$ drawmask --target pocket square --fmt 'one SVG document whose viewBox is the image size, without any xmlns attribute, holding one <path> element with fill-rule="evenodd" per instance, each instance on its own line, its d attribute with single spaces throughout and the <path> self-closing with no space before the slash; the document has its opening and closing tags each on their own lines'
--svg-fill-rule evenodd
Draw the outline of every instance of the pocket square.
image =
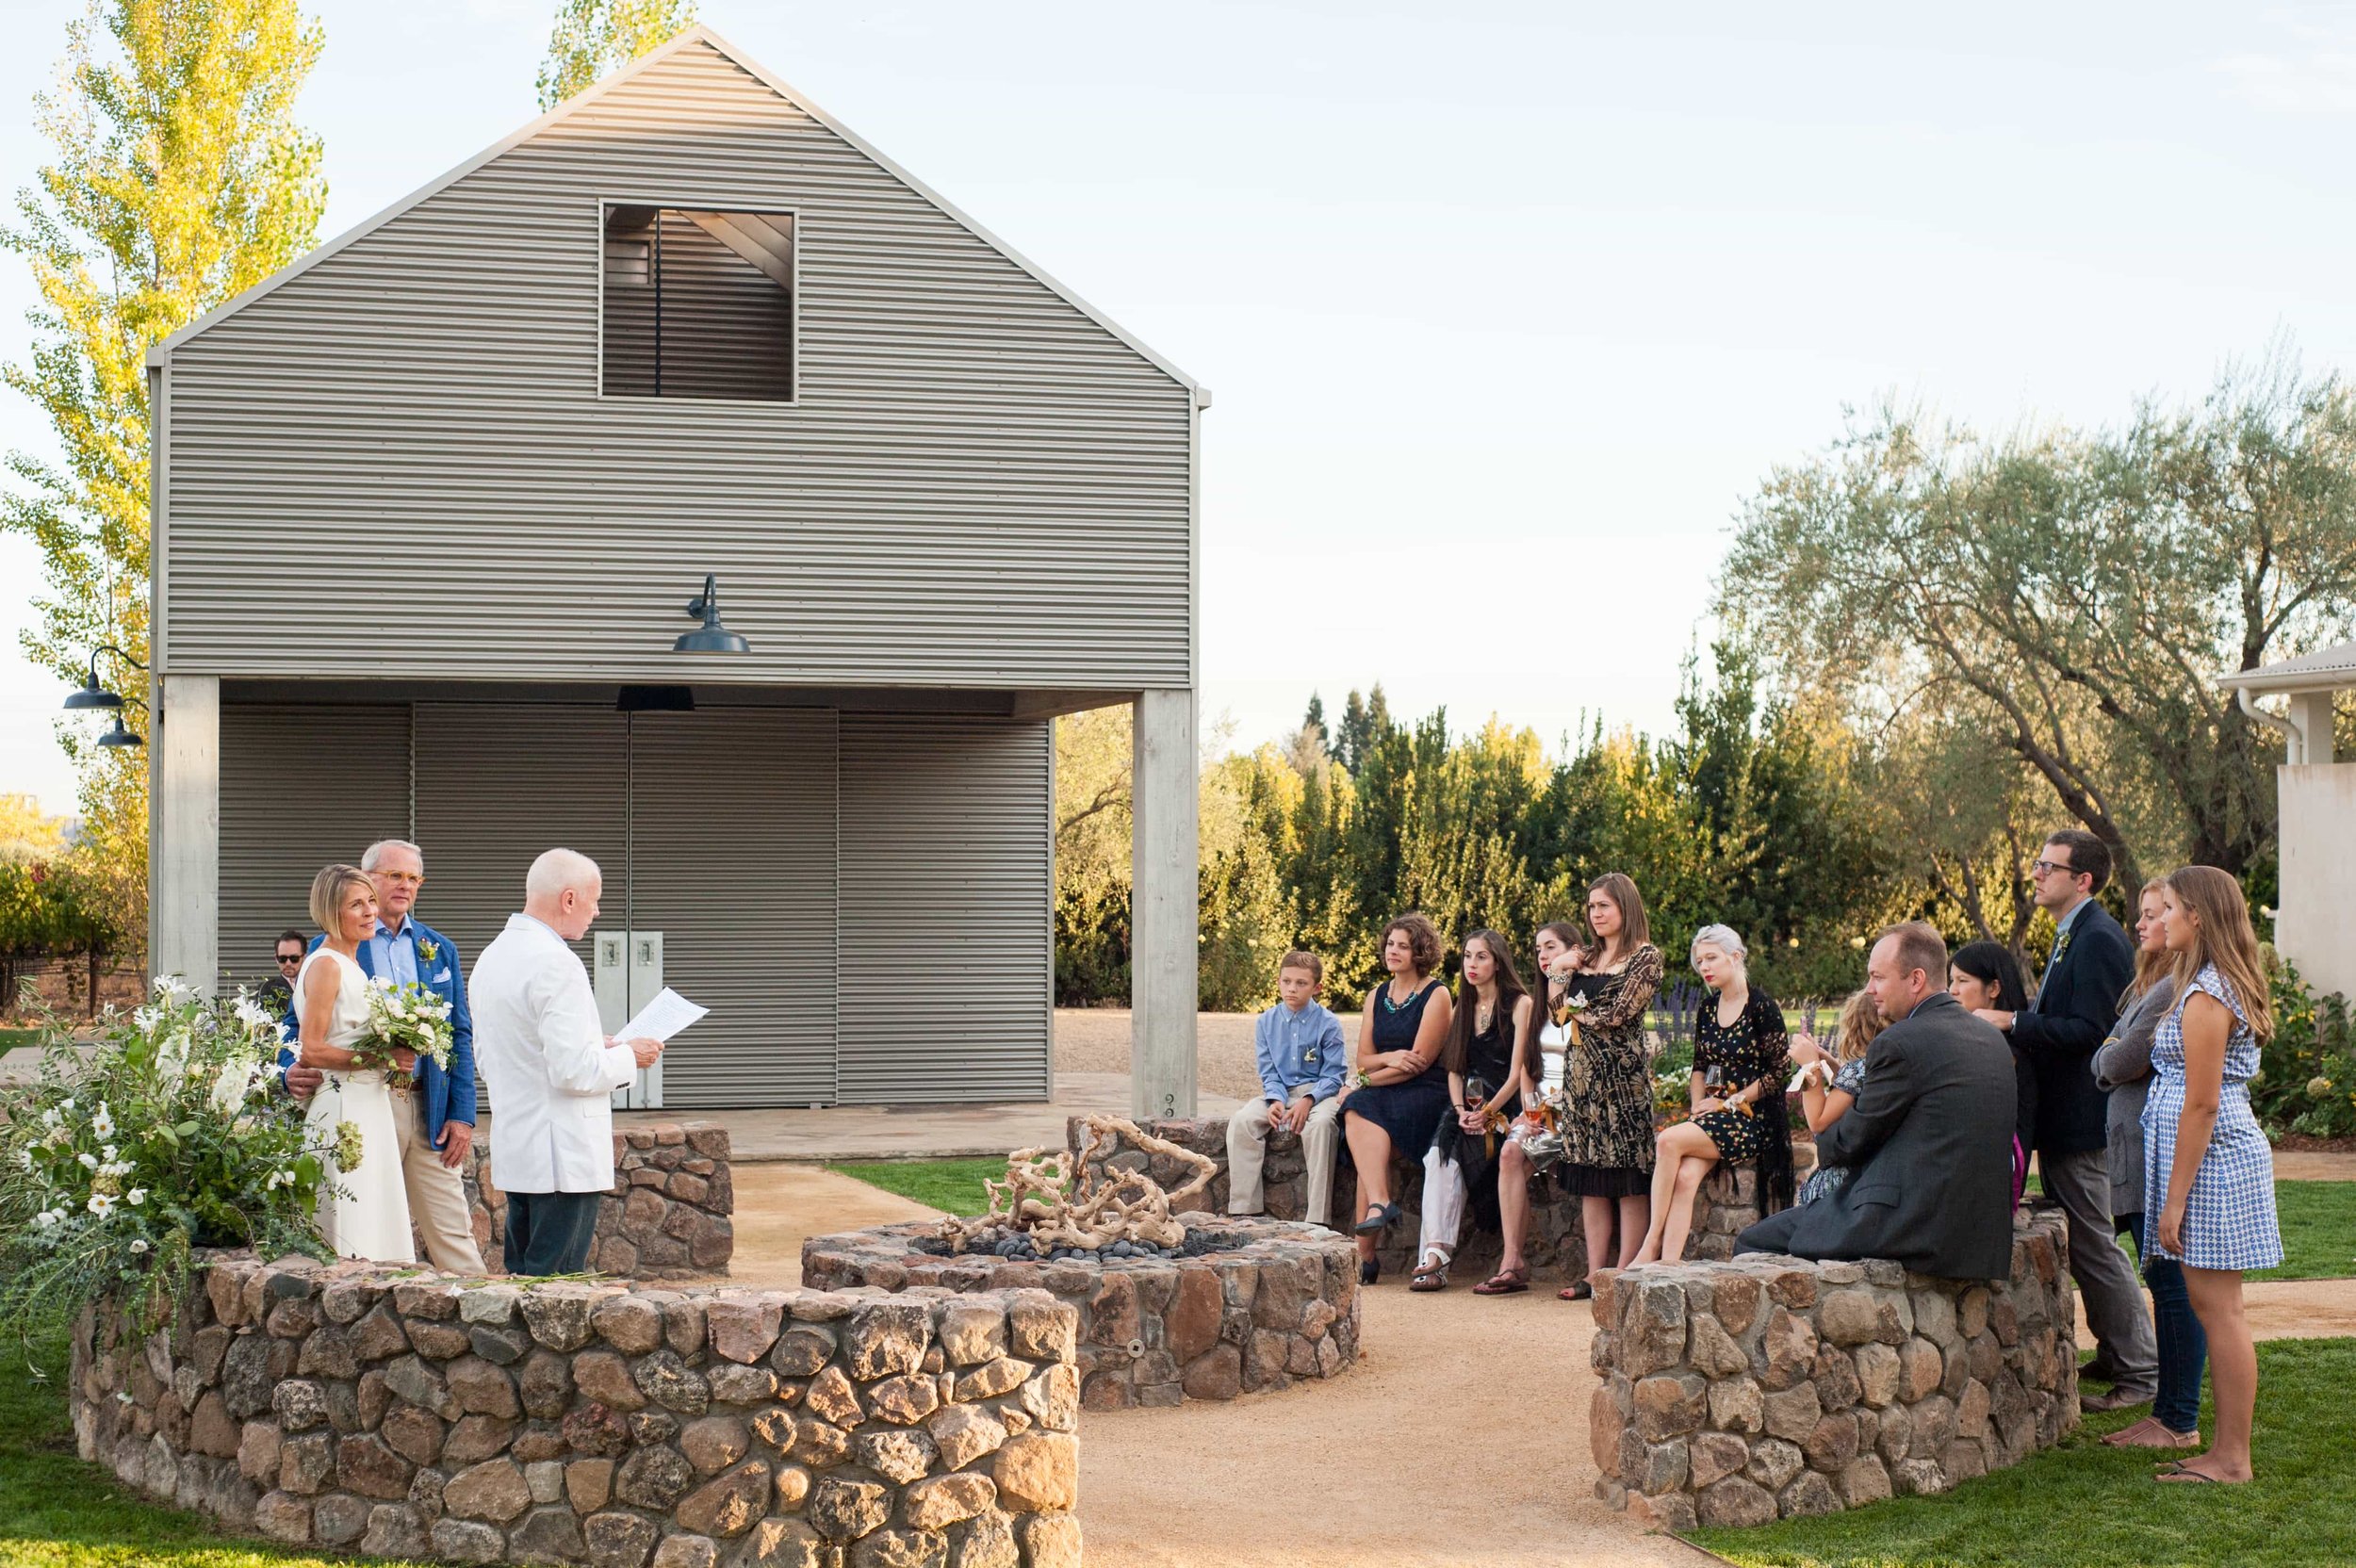
<svg viewBox="0 0 2356 1568">
<path fill-rule="evenodd" d="M 432 984 L 438 985 L 448 983 L 451 978 L 451 972 L 447 967 L 432 976 Z"/>
</svg>

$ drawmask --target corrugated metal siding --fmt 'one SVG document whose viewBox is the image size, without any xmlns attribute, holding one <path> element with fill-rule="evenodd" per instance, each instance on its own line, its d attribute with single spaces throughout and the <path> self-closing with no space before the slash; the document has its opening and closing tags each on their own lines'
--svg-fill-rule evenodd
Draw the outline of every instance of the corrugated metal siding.
<svg viewBox="0 0 2356 1568">
<path fill-rule="evenodd" d="M 646 713 L 635 716 L 633 922 L 637 928 L 663 931 L 665 982 L 712 1012 L 676 1039 L 663 1060 L 665 1108 L 826 1104 L 836 1099 L 836 720 L 832 711 L 707 709 L 692 713 Z M 619 930 L 624 907 L 610 896 L 603 923 Z"/>
<path fill-rule="evenodd" d="M 841 719 L 840 1097 L 844 1103 L 980 1102 L 1047 1099 L 1049 1091 L 1051 731 L 1047 723 L 845 714 Z"/>
<path fill-rule="evenodd" d="M 536 856 L 549 847 L 569 847 L 597 860 L 605 874 L 607 908 L 619 910 L 624 853 L 626 770 L 620 714 L 588 706 L 417 704 L 416 732 L 416 840 L 426 854 L 427 878 L 417 914 L 456 942 L 468 973 L 483 950 L 522 906 L 527 872 Z M 591 940 L 571 944 L 585 966 L 595 960 Z"/>
<path fill-rule="evenodd" d="M 661 214 L 661 246 L 652 248 L 655 227 L 609 234 L 604 314 L 604 389 L 609 396 L 656 396 L 660 357 L 660 395 L 665 398 L 790 400 L 793 395 L 791 297 L 775 281 L 684 215 L 667 210 Z M 624 282 L 611 263 L 614 239 L 641 237 L 650 246 L 646 283 Z"/>
<path fill-rule="evenodd" d="M 368 844 L 385 837 L 409 837 L 408 775 L 409 709 L 404 704 L 368 707 L 223 707 L 221 716 L 220 845 L 220 951 L 226 978 L 249 986 L 276 974 L 271 958 L 276 934 L 289 926 L 317 935 L 306 906 L 312 880 L 323 866 L 338 861 L 356 865 Z"/>
<path fill-rule="evenodd" d="M 1190 684 L 1189 395 L 1185 386 L 705 42 L 675 54 L 176 348 L 171 372 L 168 662 L 205 673 L 676 679 L 679 608 L 708 570 L 721 575 L 728 624 L 753 639 L 752 655 L 698 668 L 697 680 L 1121 690 Z M 799 215 L 799 407 L 597 397 L 600 204 L 627 199 L 703 210 L 795 210 Z M 382 638 L 354 637 L 350 606 L 399 602 Z"/>
</svg>

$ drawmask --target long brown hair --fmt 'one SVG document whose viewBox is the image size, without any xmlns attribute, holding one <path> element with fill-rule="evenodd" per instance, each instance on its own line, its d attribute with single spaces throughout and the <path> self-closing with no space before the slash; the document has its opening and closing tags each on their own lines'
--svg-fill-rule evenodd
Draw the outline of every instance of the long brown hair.
<svg viewBox="0 0 2356 1568">
<path fill-rule="evenodd" d="M 2163 945 L 2157 952 L 2146 949 L 2138 933 L 2135 938 L 2135 959 L 2133 976 L 2121 1002 L 2122 1007 L 2146 994 L 2173 967 L 2174 959 Z M 2151 878 L 2144 884 L 2137 896 L 2137 924 L 2141 924 L 2140 905 L 2143 899 L 2167 892 L 2167 877 Z"/>
<path fill-rule="evenodd" d="M 1503 1029 L 1513 1041 L 1516 1064 L 1537 1083 L 1541 1070 L 1534 1028 L 1525 1029 L 1515 1037 L 1515 1015 L 1519 1003 L 1529 995 L 1514 968 L 1508 939 L 1493 929 L 1481 928 L 1464 936 L 1460 953 L 1479 940 L 1495 961 L 1494 984 L 1497 994 L 1493 1024 Z M 1478 988 L 1467 981 L 1452 1019 L 1442 1054 L 1445 1070 L 1462 1075 L 1466 1070 L 1478 1009 Z M 1491 1085 L 1493 1094 L 1503 1086 Z"/>
<path fill-rule="evenodd" d="M 2189 864 L 2170 873 L 2164 882 L 2178 905 L 2197 918 L 2193 945 L 2173 956 L 2173 977 L 2179 997 L 2187 996 L 2193 981 L 2203 967 L 2214 966 L 2236 996 L 2242 1020 L 2261 1042 L 2273 1038 L 2274 1024 L 2267 983 L 2244 894 L 2236 878 L 2218 868 Z"/>
<path fill-rule="evenodd" d="M 1621 915 L 1621 931 L 1612 943 L 1595 956 L 1598 968 L 1602 967 L 1600 960 L 1608 956 L 1616 960 L 1624 960 L 1650 940 L 1648 920 L 1636 884 L 1625 874 L 1614 872 L 1605 874 L 1595 880 L 1586 890 L 1590 898 L 1599 890 L 1612 900 Z"/>
</svg>

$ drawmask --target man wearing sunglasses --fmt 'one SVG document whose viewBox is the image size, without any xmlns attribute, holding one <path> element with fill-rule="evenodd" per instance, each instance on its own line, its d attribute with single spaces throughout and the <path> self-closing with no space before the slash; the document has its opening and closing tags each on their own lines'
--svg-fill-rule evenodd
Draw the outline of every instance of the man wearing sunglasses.
<svg viewBox="0 0 2356 1568">
<path fill-rule="evenodd" d="M 2091 1075 L 2090 1060 L 2118 1021 L 2122 996 L 2134 974 L 2134 947 L 2119 923 L 2094 899 L 2112 874 L 2112 854 L 2100 838 L 2081 828 L 2051 834 L 2032 868 L 2035 901 L 2055 920 L 2056 940 L 2032 1004 L 2026 1010 L 1981 1009 L 1979 1016 L 1997 1025 L 2036 1064 L 2038 1092 L 2036 1138 L 2040 1184 L 2068 1214 L 2070 1268 L 2084 1295 L 2086 1317 L 2100 1348 L 2089 1374 L 2113 1380 L 2112 1392 L 2082 1397 L 2085 1409 L 2101 1412 L 2151 1401 L 2157 1390 L 2157 1348 L 2153 1324 L 2129 1256 L 2118 1244 L 2110 1208 L 2107 1159 L 2107 1096 Z"/>
<path fill-rule="evenodd" d="M 302 931 L 289 929 L 281 932 L 275 941 L 275 973 L 257 987 L 254 994 L 254 1001 L 281 1023 L 282 1031 L 292 1013 L 292 985 L 307 949 L 307 939 Z"/>
</svg>

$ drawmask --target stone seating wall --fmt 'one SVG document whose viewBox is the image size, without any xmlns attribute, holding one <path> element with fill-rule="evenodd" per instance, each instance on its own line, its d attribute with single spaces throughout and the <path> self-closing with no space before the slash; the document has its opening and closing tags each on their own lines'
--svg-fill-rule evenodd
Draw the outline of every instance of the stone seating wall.
<svg viewBox="0 0 2356 1568">
<path fill-rule="evenodd" d="M 286 1544 L 460 1562 L 588 1563 L 595 1568 L 1077 1568 L 1075 1311 L 1041 1291 L 896 1294 L 597 1285 L 566 1282 L 475 1283 L 365 1263 L 259 1262 L 247 1253 L 203 1253 L 168 1326 L 144 1335 L 111 1303 L 86 1312 L 74 1333 L 71 1409 L 79 1453 L 152 1496 L 211 1515 L 230 1530 Z"/>
<path fill-rule="evenodd" d="M 589 1266 L 591 1271 L 641 1280 L 697 1278 L 727 1274 L 733 1249 L 733 1194 L 728 1131 L 714 1121 L 630 1127 L 614 1134 L 615 1182 L 600 1203 Z M 489 1169 L 489 1139 L 479 1138 L 470 1148 L 462 1172 L 475 1238 L 490 1272 L 503 1272 L 502 1236 L 505 1200 Z"/>
<path fill-rule="evenodd" d="M 1936 1494 L 2060 1442 L 2079 1423 L 2072 1284 L 2067 1270 L 2066 1224 L 2057 1211 L 2040 1209 L 2017 1219 L 2010 1278 L 1996 1282 L 1926 1278 L 1888 1261 L 1810 1263 L 1771 1254 L 1598 1274 L 1592 1360 L 1602 1380 L 1593 1397 L 1590 1429 L 1601 1499 L 1662 1528 L 1757 1525 L 1780 1517 L 1838 1511 L 1895 1494 Z"/>
<path fill-rule="evenodd" d="M 1696 1201 L 1694 1218 L 1686 1251 L 1689 1258 L 1730 1258 L 1736 1234 L 1761 1217 L 1755 1168 L 1721 1165 L 1707 1178 Z M 1531 1231 L 1525 1250 L 1536 1279 L 1554 1281 L 1576 1278 L 1586 1271 L 1579 1200 L 1563 1194 L 1550 1176 L 1532 1184 Z M 1219 1168 L 1209 1187 L 1182 1206 L 1224 1214 L 1229 1199 L 1225 1118 L 1152 1119 L 1138 1124 L 1148 1133 L 1214 1160 Z M 1415 1263 L 1423 1174 L 1421 1161 L 1393 1160 L 1393 1192 L 1402 1217 L 1378 1240 L 1377 1254 L 1386 1277 L 1407 1274 Z M 1274 1134 L 1269 1137 L 1264 1172 L 1268 1215 L 1297 1221 L 1306 1217 L 1306 1158 L 1299 1134 Z M 1500 1259 L 1501 1239 L 1496 1231 L 1480 1229 L 1476 1213 L 1468 1212 L 1452 1276 L 1458 1282 L 1476 1282 L 1493 1273 Z M 1181 1162 L 1130 1145 L 1117 1137 L 1100 1150 L 1096 1165 L 1144 1171 L 1166 1187 L 1179 1186 L 1191 1173 Z M 1344 1231 L 1359 1209 L 1354 1168 L 1345 1149 L 1336 1158 L 1333 1219 Z M 1068 1124 L 1067 1138 L 1075 1159 L 1085 1148 L 1088 1132 L 1076 1119 Z M 1795 1146 L 1795 1160 L 1810 1158 L 1804 1143 Z"/>
</svg>

